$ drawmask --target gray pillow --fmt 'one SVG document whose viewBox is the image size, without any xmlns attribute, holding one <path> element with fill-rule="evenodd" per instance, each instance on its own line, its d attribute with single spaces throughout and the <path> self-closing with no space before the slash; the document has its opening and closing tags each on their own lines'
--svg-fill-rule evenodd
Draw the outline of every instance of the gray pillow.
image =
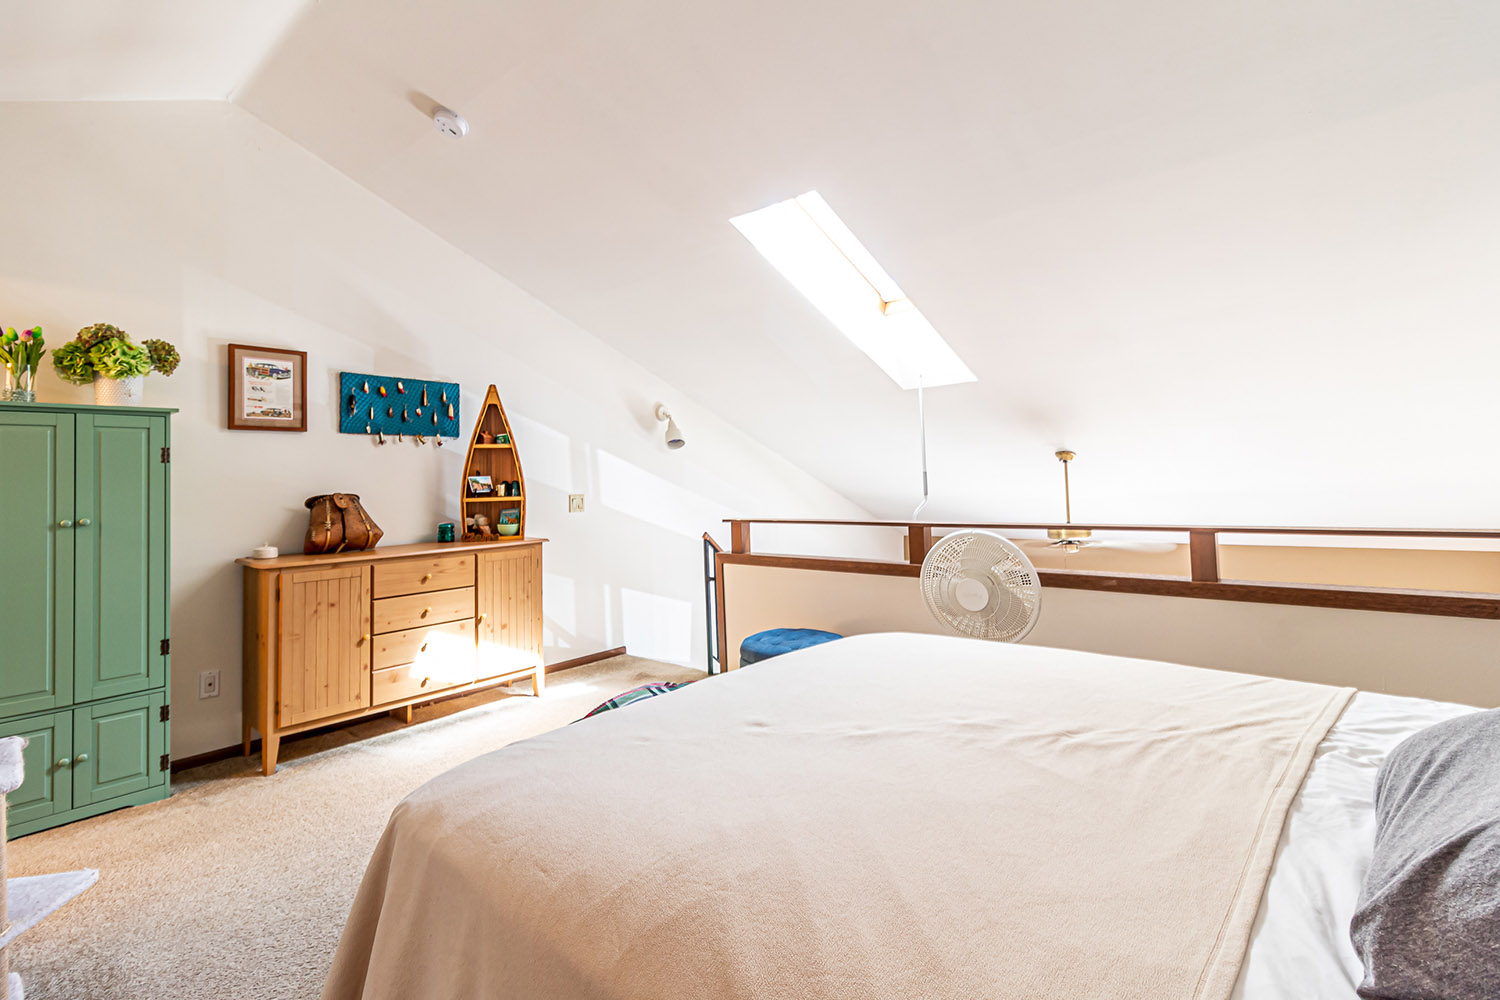
<svg viewBox="0 0 1500 1000">
<path fill-rule="evenodd" d="M 1366 972 L 1357 993 L 1368 1000 L 1494 1000 L 1500 996 L 1500 709 L 1461 716 L 1422 730 L 1393 749 L 1377 778 L 1377 830 L 1374 856 L 1350 930 Z"/>
</svg>

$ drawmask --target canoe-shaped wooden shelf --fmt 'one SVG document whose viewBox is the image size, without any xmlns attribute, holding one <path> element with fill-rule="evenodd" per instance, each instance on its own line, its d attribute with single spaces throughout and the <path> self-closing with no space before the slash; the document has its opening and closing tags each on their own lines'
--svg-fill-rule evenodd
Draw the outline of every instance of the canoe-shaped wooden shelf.
<svg viewBox="0 0 1500 1000">
<path fill-rule="evenodd" d="M 502 509 L 518 510 L 519 530 L 515 536 L 497 536 L 502 540 L 507 537 L 525 539 L 526 507 L 524 480 L 516 442 L 495 386 L 491 384 L 487 391 L 472 432 L 460 487 L 461 508 L 465 514 L 464 539 L 497 539 L 496 522 L 502 511 L 491 509 L 486 505 L 501 505 Z M 521 483 L 521 493 L 513 496 L 471 496 L 468 487 L 468 476 L 488 476 L 491 483 L 516 482 Z M 489 534 L 473 530 L 476 526 L 469 523 L 469 517 L 480 517 L 486 520 Z M 496 439 L 503 435 L 509 443 L 497 443 Z M 488 442 L 481 442 L 481 435 L 488 437 Z M 467 511 L 475 507 L 473 515 Z"/>
</svg>

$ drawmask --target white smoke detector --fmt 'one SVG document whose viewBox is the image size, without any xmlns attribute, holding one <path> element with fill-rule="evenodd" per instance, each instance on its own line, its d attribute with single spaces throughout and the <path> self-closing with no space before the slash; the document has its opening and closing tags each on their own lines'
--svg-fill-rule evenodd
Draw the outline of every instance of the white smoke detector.
<svg viewBox="0 0 1500 1000">
<path fill-rule="evenodd" d="M 433 109 L 432 116 L 435 127 L 440 133 L 455 138 L 461 138 L 467 135 L 469 130 L 469 124 L 465 119 L 452 110 L 445 107 L 440 106 Z"/>
</svg>

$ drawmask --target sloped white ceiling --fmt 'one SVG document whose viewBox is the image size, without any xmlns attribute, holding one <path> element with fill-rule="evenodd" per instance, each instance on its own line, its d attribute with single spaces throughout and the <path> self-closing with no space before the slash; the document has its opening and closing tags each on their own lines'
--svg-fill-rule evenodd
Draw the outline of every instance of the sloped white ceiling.
<svg viewBox="0 0 1500 1000">
<path fill-rule="evenodd" d="M 905 517 L 918 500 L 916 405 L 789 288 L 728 224 L 729 217 L 816 187 L 977 373 L 979 382 L 928 394 L 934 518 L 1054 518 L 1062 515 L 1055 448 L 1076 449 L 1074 514 L 1103 521 L 1491 526 L 1500 503 L 1500 466 L 1491 457 L 1500 408 L 1500 6 L 1486 0 L 1234 2 L 917 3 L 762 0 L 758 3 L 321 0 L 306 11 L 234 99 L 336 167 L 873 511 Z M 460 143 L 438 136 L 424 115 L 434 100 L 455 107 L 474 127 Z M 488 362 L 503 384 L 504 358 Z"/>
<path fill-rule="evenodd" d="M 309 0 L 0 0 L 0 101 L 189 100 L 222 100 L 251 73 Z"/>
</svg>

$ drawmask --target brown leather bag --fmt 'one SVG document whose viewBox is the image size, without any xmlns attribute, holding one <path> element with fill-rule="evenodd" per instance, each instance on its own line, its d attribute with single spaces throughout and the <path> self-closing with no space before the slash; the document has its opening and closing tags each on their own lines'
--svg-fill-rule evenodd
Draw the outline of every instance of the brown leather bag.
<svg viewBox="0 0 1500 1000">
<path fill-rule="evenodd" d="M 384 534 L 364 510 L 357 494 L 335 493 L 310 497 L 304 503 L 311 513 L 304 546 L 304 553 L 312 554 L 373 549 Z"/>
</svg>

